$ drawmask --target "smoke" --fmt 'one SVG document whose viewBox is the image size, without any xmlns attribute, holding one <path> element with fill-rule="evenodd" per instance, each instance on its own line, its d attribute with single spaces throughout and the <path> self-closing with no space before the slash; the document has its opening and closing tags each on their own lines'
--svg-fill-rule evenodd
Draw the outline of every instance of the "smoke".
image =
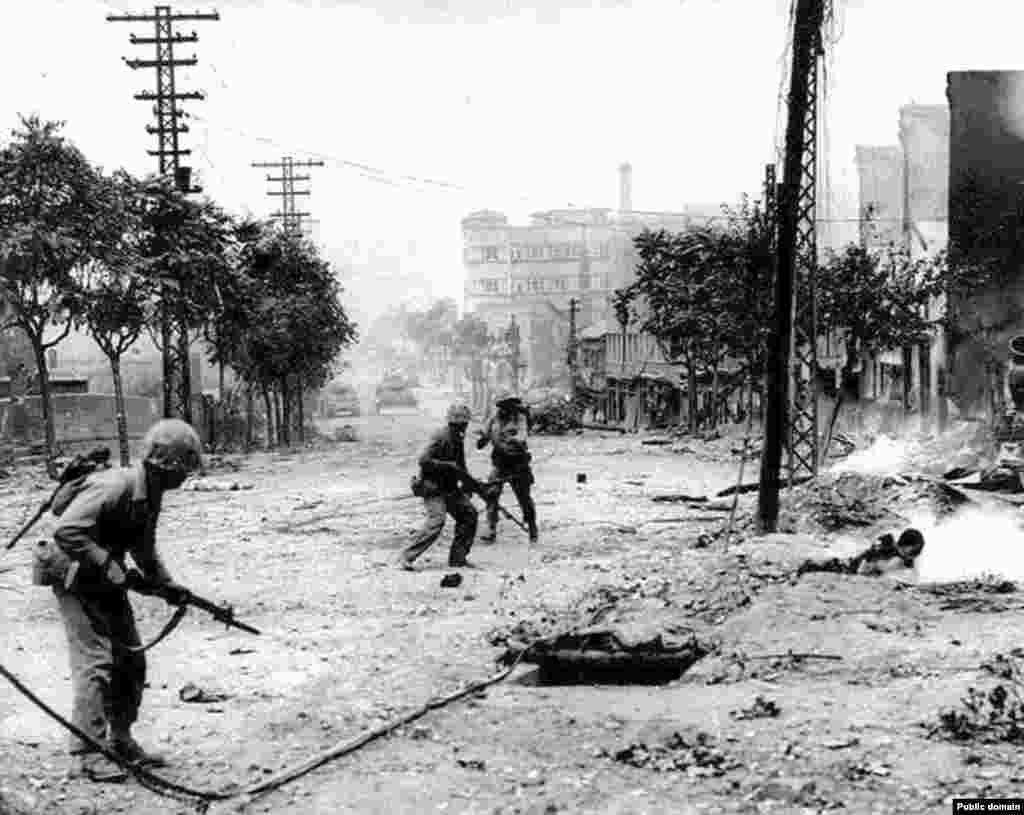
<svg viewBox="0 0 1024 815">
<path fill-rule="evenodd" d="M 830 472 L 836 475 L 850 473 L 879 476 L 898 474 L 909 457 L 910 445 L 905 441 L 882 435 L 866 449 L 856 451 L 830 468 Z"/>
<path fill-rule="evenodd" d="M 925 538 L 925 547 L 914 566 L 918 582 L 931 583 L 951 582 L 989 576 L 1024 582 L 1024 518 L 1013 507 L 970 505 L 949 516 L 938 517 L 933 511 L 921 510 L 908 513 L 909 525 L 919 529 Z M 895 475 L 907 469 L 912 457 L 922 455 L 921 448 L 910 441 L 882 435 L 866 449 L 856 451 L 829 469 L 832 474 L 852 473 L 867 476 Z M 951 450 L 962 448 L 962 440 L 952 435 L 947 439 Z"/>
<path fill-rule="evenodd" d="M 940 521 L 925 517 L 911 518 L 911 524 L 922 532 L 926 546 L 916 562 L 917 579 L 923 583 L 959 581 L 989 575 L 1024 583 L 1024 527 L 1018 514 L 1011 509 L 970 507 Z"/>
</svg>

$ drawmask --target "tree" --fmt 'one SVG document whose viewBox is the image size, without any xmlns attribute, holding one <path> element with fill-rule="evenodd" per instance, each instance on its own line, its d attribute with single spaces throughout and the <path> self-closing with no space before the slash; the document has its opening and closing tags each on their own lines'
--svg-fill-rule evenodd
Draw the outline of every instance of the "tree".
<svg viewBox="0 0 1024 815">
<path fill-rule="evenodd" d="M 349 320 L 340 301 L 342 290 L 328 263 L 320 258 L 312 243 L 262 224 L 246 224 L 239 234 L 241 244 L 236 275 L 225 281 L 228 287 L 217 315 L 217 334 L 225 340 L 213 350 L 214 358 L 229 363 L 244 380 L 262 390 L 268 416 L 268 443 L 278 442 L 289 445 L 293 402 L 298 408 L 299 439 L 303 433 L 302 396 L 307 389 L 322 386 L 330 377 L 339 353 L 357 338 L 356 326 Z M 273 404 L 280 399 L 280 410 Z"/>
<path fill-rule="evenodd" d="M 86 327 L 109 361 L 114 385 L 116 418 L 121 466 L 127 466 L 130 461 L 121 358 L 137 341 L 155 310 L 158 288 L 147 269 L 139 247 L 144 191 L 139 182 L 120 171 L 104 181 L 98 197 L 104 202 L 105 239 L 96 257 L 76 269 L 77 320 Z"/>
<path fill-rule="evenodd" d="M 6 308 L 2 328 L 16 327 L 24 332 L 31 344 L 38 374 L 44 422 L 48 473 L 55 478 L 55 430 L 46 351 L 61 342 L 70 331 L 72 314 L 73 269 L 89 261 L 98 240 L 98 230 L 104 222 L 98 194 L 99 175 L 76 147 L 61 136 L 62 123 L 40 121 L 37 117 L 21 118 L 21 130 L 13 131 L 13 139 L 0 152 L 0 297 Z"/>
<path fill-rule="evenodd" d="M 166 348 L 181 374 L 178 397 L 186 420 L 191 421 L 190 349 L 193 339 L 213 318 L 219 303 L 218 282 L 226 276 L 232 260 L 231 251 L 234 234 L 232 219 L 219 207 L 208 199 L 191 200 L 177 190 L 170 179 L 151 177 L 141 184 L 142 207 L 140 251 L 146 260 L 147 272 L 160 287 L 161 309 L 149 325 L 152 338 L 161 350 Z M 172 415 L 174 384 L 164 371 L 164 415 Z"/>
</svg>

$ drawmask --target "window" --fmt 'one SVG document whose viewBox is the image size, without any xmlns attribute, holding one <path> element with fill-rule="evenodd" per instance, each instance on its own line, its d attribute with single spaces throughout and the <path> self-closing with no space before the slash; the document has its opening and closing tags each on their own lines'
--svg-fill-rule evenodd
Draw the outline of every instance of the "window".
<svg viewBox="0 0 1024 815">
<path fill-rule="evenodd" d="M 484 290 L 489 293 L 497 293 L 499 290 L 499 281 L 495 279 L 487 279 L 481 281 Z"/>
<path fill-rule="evenodd" d="M 577 258 L 582 257 L 583 253 L 583 245 L 580 243 L 572 243 L 569 248 L 570 253 L 571 257 Z"/>
<path fill-rule="evenodd" d="M 567 289 L 567 285 L 566 280 L 562 279 L 557 279 L 553 281 L 555 290 L 564 291 Z"/>
<path fill-rule="evenodd" d="M 498 247 L 493 246 L 489 246 L 484 248 L 484 258 L 485 262 L 498 262 Z"/>
<path fill-rule="evenodd" d="M 590 274 L 582 273 L 579 276 L 579 289 L 589 289 L 591 284 Z"/>
<path fill-rule="evenodd" d="M 560 259 L 568 257 L 569 251 L 568 245 L 562 244 L 551 246 L 551 258 Z"/>
<path fill-rule="evenodd" d="M 512 246 L 510 250 L 511 261 L 514 263 L 522 261 L 522 248 L 518 246 Z"/>
<path fill-rule="evenodd" d="M 57 353 L 55 349 L 51 349 L 47 351 L 48 360 L 47 364 L 49 369 L 54 369 L 58 367 L 58 360 Z"/>
<path fill-rule="evenodd" d="M 532 259 L 538 259 L 543 257 L 543 246 L 534 246 L 532 245 L 528 247 L 528 257 Z"/>
</svg>

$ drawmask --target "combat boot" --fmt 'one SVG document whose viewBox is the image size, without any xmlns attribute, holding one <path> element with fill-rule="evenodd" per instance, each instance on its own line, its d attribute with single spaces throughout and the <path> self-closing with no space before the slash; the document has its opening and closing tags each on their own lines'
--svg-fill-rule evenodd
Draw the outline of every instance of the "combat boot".
<svg viewBox="0 0 1024 815">
<path fill-rule="evenodd" d="M 110 749 L 127 762 L 140 767 L 166 767 L 168 762 L 165 757 L 159 754 L 146 752 L 129 734 L 128 736 L 111 737 L 109 744 Z"/>
</svg>

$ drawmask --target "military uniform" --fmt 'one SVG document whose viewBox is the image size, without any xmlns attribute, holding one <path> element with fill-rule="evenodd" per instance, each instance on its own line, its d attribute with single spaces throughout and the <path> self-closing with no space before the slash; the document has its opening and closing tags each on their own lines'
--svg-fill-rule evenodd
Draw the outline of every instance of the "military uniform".
<svg viewBox="0 0 1024 815">
<path fill-rule="evenodd" d="M 407 568 L 435 542 L 443 530 L 446 514 L 453 516 L 456 525 L 449 557 L 449 565 L 454 567 L 466 565 L 466 558 L 473 544 L 477 527 L 477 511 L 460 485 L 459 472 L 467 472 L 463 437 L 449 425 L 433 435 L 419 460 L 420 482 L 416 492 L 423 498 L 426 520 L 410 546 L 405 549 L 400 559 Z"/>
<path fill-rule="evenodd" d="M 487 502 L 486 519 L 487 526 L 481 540 L 486 543 L 493 543 L 497 535 L 498 502 L 505 483 L 509 484 L 523 513 L 523 519 L 528 528 L 531 541 L 536 541 L 538 536 L 535 507 L 530 491 L 534 478 L 530 464 L 532 458 L 526 447 L 528 432 L 527 409 L 517 404 L 507 408 L 500 406 L 496 415 L 491 418 L 477 440 L 477 449 L 483 449 L 488 443 L 492 445 L 492 470 L 488 479 L 494 485 Z"/>
<path fill-rule="evenodd" d="M 57 493 L 53 510 L 61 519 L 54 538 L 61 551 L 81 567 L 71 587 L 53 586 L 67 634 L 73 686 L 72 723 L 99 741 L 111 734 L 126 733 L 137 718 L 146 676 L 146 656 L 123 648 L 140 642 L 127 592 L 103 578 L 94 562 L 97 548 L 124 570 L 125 555 L 129 555 L 143 573 L 157 584 L 172 581 L 155 548 L 155 532 L 160 510 L 160 495 L 149 495 L 143 465 L 133 468 L 118 468 L 97 472 Z M 70 747 L 72 753 L 88 752 L 93 749 L 72 735 Z"/>
</svg>

